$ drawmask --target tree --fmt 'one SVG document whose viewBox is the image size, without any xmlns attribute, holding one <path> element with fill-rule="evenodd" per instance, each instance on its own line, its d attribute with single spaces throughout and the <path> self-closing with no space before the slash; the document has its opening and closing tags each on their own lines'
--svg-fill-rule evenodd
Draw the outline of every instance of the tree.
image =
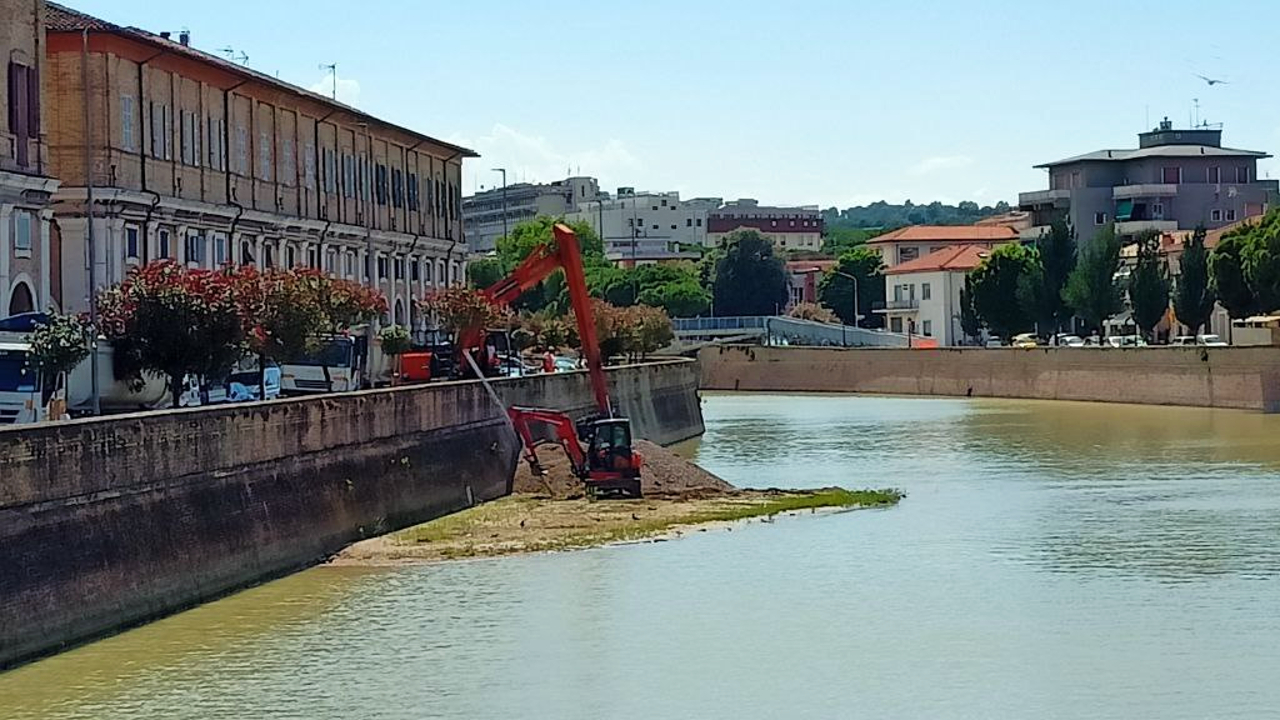
<svg viewBox="0 0 1280 720">
<path fill-rule="evenodd" d="M 474 287 L 482 289 L 487 288 L 505 277 L 507 273 L 503 269 L 502 261 L 496 257 L 485 257 L 468 262 L 466 271 L 469 282 Z"/>
<path fill-rule="evenodd" d="M 1108 225 L 1093 237 L 1091 241 L 1082 251 L 1076 266 L 1070 274 L 1063 292 L 1063 298 L 1069 307 L 1101 338 L 1104 334 L 1104 322 L 1123 308 L 1120 288 L 1115 278 L 1119 265 L 1120 244 L 1112 225 Z"/>
<path fill-rule="evenodd" d="M 80 315 L 66 315 L 53 313 L 47 323 L 38 325 L 30 336 L 31 353 L 36 365 L 36 369 L 45 379 L 45 383 L 52 383 L 51 388 L 55 391 L 66 387 L 66 376 L 90 354 L 91 328 Z M 50 412 L 49 417 L 61 417 L 62 412 Z"/>
<path fill-rule="evenodd" d="M 1129 277 L 1128 292 L 1133 319 L 1144 336 L 1153 341 L 1154 327 L 1163 319 L 1169 308 L 1170 285 L 1167 266 L 1160 253 L 1160 233 L 1152 231 L 1142 234 L 1138 239 L 1138 252 L 1136 264 Z"/>
<path fill-rule="evenodd" d="M 872 328 L 883 326 L 883 315 L 870 312 L 874 303 L 882 302 L 885 296 L 884 266 L 879 253 L 865 247 L 857 247 L 838 258 L 836 266 L 825 274 L 819 283 L 818 294 L 822 304 L 833 311 L 845 324 L 854 325 L 853 281 L 846 276 L 857 276 L 858 304 L 858 314 L 862 316 L 857 326 Z"/>
<path fill-rule="evenodd" d="M 455 288 L 440 289 L 427 296 L 423 302 L 424 308 L 435 315 L 440 327 L 454 334 L 473 327 L 491 328 L 503 325 L 508 321 L 509 311 L 495 304 L 479 291 L 471 288 Z"/>
<path fill-rule="evenodd" d="M 1206 232 L 1204 226 L 1199 226 L 1189 239 L 1183 241 L 1182 249 L 1173 302 L 1177 320 L 1189 328 L 1192 335 L 1198 335 L 1201 328 L 1207 324 L 1215 303 L 1215 296 L 1210 283 L 1208 260 L 1208 255 L 1205 245 Z"/>
<path fill-rule="evenodd" d="M 972 296 L 974 310 L 982 322 L 998 337 L 1007 339 L 1016 334 L 1030 329 L 1035 321 L 1018 300 L 1018 290 L 1023 277 L 1033 272 L 1039 263 L 1036 250 L 1017 244 L 1009 244 L 998 247 L 973 270 L 967 279 Z"/>
<path fill-rule="evenodd" d="M 1035 295 L 1038 300 L 1031 313 L 1041 325 L 1041 334 L 1047 335 L 1051 327 L 1053 332 L 1060 332 L 1063 325 L 1069 318 L 1070 312 L 1063 299 L 1063 289 L 1077 261 L 1077 246 L 1075 230 L 1063 219 L 1052 223 L 1048 231 L 1039 238 L 1036 244 L 1040 261 L 1040 272 L 1036 278 L 1041 288 Z"/>
<path fill-rule="evenodd" d="M 712 288 L 715 310 L 722 315 L 771 315 L 787 305 L 789 297 L 788 280 L 782 260 L 775 255 L 773 243 L 754 230 L 738 230 L 724 238 L 724 255 L 716 262 Z"/>
<path fill-rule="evenodd" d="M 576 235 L 586 274 L 590 277 L 596 270 L 610 265 L 604 254 L 603 243 L 590 224 L 583 222 L 566 222 L 562 219 L 545 216 L 538 216 L 532 220 L 518 224 L 505 236 L 498 239 L 496 248 L 501 274 L 497 279 L 507 276 L 538 247 L 545 244 L 554 244 L 554 225 L 563 222 L 573 229 Z M 517 309 L 539 310 L 549 305 L 554 305 L 563 312 L 569 306 L 563 271 L 557 270 L 536 286 L 525 293 L 511 305 Z"/>
<path fill-rule="evenodd" d="M 407 352 L 411 349 L 411 336 L 407 328 L 397 325 L 390 325 L 380 331 L 379 338 L 382 352 L 394 359 L 395 370 L 392 376 L 393 385 L 401 373 L 400 356 Z"/>
<path fill-rule="evenodd" d="M 967 339 L 976 339 L 980 337 L 981 331 L 981 320 L 976 310 L 973 299 L 974 296 L 971 277 L 967 275 L 960 293 L 960 307 L 959 320 L 962 331 Z"/>
<path fill-rule="evenodd" d="M 1248 229 L 1242 229 L 1225 233 L 1209 257 L 1209 272 L 1213 292 L 1232 318 L 1241 319 L 1257 314 L 1259 303 L 1245 276 L 1244 261 L 1245 250 L 1249 243 Z"/>
<path fill-rule="evenodd" d="M 841 322 L 840 318 L 832 311 L 828 308 L 816 303 L 799 303 L 788 312 L 788 316 L 798 319 L 831 324 L 837 324 Z"/>
<path fill-rule="evenodd" d="M 706 313 L 710 304 L 710 294 L 694 278 L 643 289 L 639 297 L 639 304 L 647 306 L 661 308 L 671 317 L 694 317 Z"/>
<path fill-rule="evenodd" d="M 245 326 L 237 303 L 235 279 L 229 274 L 219 271 L 186 269 L 173 261 L 166 260 L 131 270 L 123 282 L 102 292 L 98 302 L 100 323 L 104 334 L 109 340 L 123 340 L 115 349 L 133 354 L 133 367 L 162 374 L 169 378 L 173 406 L 177 408 L 185 377 L 190 374 L 202 377 L 222 374 L 240 358 L 245 349 Z"/>
<path fill-rule="evenodd" d="M 1258 225 L 1250 227 L 1246 233 L 1246 242 L 1243 253 L 1243 264 L 1244 276 L 1257 302 L 1257 309 L 1262 312 L 1268 312 L 1280 308 L 1280 213 L 1273 212 L 1267 215 Z"/>
</svg>

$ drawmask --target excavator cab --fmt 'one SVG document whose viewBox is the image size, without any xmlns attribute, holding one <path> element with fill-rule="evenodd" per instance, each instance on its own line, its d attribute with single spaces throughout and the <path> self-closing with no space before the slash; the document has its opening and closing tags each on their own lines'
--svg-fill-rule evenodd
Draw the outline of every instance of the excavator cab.
<svg viewBox="0 0 1280 720">
<path fill-rule="evenodd" d="M 588 494 L 595 497 L 620 496 L 641 497 L 640 477 L 641 457 L 632 448 L 631 423 L 625 418 L 608 418 L 591 421 L 587 434 L 589 438 L 587 455 L 589 476 L 586 480 Z"/>
</svg>

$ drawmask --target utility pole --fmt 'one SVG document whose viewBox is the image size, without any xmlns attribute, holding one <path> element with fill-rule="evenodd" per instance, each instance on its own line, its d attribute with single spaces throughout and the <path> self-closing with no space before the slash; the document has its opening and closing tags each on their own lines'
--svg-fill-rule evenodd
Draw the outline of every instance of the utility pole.
<svg viewBox="0 0 1280 720">
<path fill-rule="evenodd" d="M 95 416 L 100 414 L 99 356 L 97 339 L 99 335 L 96 278 L 97 258 L 93 215 L 94 193 L 91 156 L 89 150 L 92 146 L 91 116 L 89 105 L 88 51 L 88 29 L 82 31 L 82 46 L 81 69 L 83 116 L 85 139 L 84 166 L 86 187 L 86 199 L 85 210 L 87 226 L 87 246 L 89 258 L 88 279 L 88 297 L 90 313 L 90 324 L 93 335 L 90 342 L 91 376 L 91 403 L 92 411 Z M 19 138 L 22 143 L 26 139 Z"/>
<path fill-rule="evenodd" d="M 858 278 L 851 274 L 832 269 L 832 273 L 839 276 L 846 278 L 852 281 L 853 289 L 852 306 L 854 327 L 857 328 L 859 320 L 859 297 Z M 847 346 L 845 324 L 842 323 L 842 346 Z"/>
<path fill-rule="evenodd" d="M 508 233 L 507 204 L 507 170 L 504 168 L 493 168 L 492 171 L 501 173 L 502 177 L 502 215 L 503 237 L 506 237 Z"/>
</svg>

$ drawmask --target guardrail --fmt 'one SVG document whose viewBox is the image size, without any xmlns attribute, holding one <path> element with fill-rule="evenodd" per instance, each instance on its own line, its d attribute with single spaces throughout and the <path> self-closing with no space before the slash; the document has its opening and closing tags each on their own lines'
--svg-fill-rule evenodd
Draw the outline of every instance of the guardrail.
<svg viewBox="0 0 1280 720">
<path fill-rule="evenodd" d="M 836 325 L 780 316 L 728 316 L 700 318 L 680 318 L 673 320 L 674 331 L 680 339 L 755 336 L 764 339 L 766 344 L 817 346 L 878 347 L 909 347 L 911 343 L 907 335 L 842 325 Z"/>
</svg>

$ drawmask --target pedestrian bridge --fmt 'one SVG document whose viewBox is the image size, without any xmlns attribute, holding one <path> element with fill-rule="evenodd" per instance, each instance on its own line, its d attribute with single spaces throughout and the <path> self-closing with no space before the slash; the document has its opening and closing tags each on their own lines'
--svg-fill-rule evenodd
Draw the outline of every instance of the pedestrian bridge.
<svg viewBox="0 0 1280 720">
<path fill-rule="evenodd" d="M 772 345 L 867 347 L 936 347 L 936 340 L 843 325 L 822 323 L 782 316 L 728 316 L 722 317 L 677 318 L 672 321 L 677 339 L 686 344 L 709 342 L 749 342 Z"/>
</svg>

